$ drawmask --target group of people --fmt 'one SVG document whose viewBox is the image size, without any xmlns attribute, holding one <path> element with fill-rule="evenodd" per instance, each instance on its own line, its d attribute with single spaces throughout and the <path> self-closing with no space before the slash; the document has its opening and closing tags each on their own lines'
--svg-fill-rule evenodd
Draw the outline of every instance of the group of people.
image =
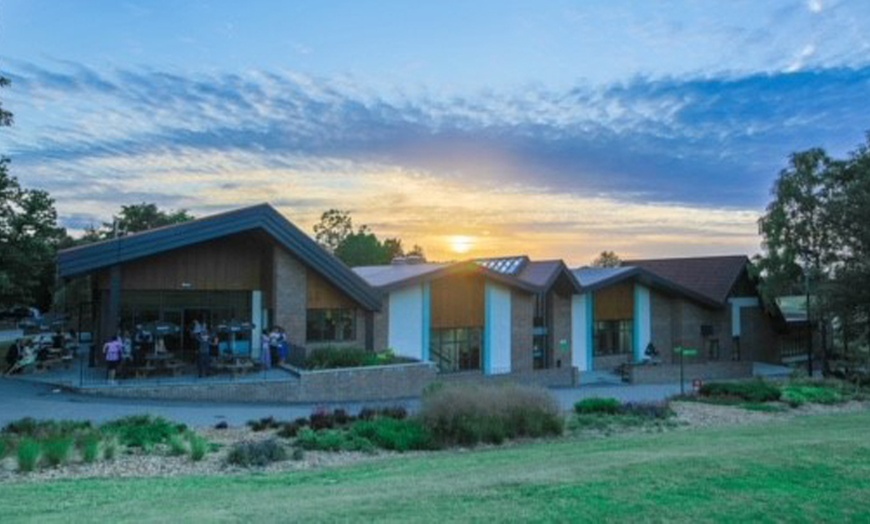
<svg viewBox="0 0 870 524">
<path fill-rule="evenodd" d="M 19 373 L 28 365 L 48 360 L 53 352 L 57 354 L 71 351 L 76 343 L 76 335 L 73 329 L 66 332 L 58 330 L 50 336 L 42 335 L 36 339 L 27 337 L 18 339 L 8 348 L 5 359 L 7 366 L 4 374 L 14 374 Z"/>
<path fill-rule="evenodd" d="M 262 366 L 266 369 L 271 369 L 273 361 L 279 364 L 285 363 L 289 356 L 290 345 L 285 331 L 281 328 L 276 326 L 270 331 L 265 330 L 262 332 L 260 357 Z"/>
</svg>

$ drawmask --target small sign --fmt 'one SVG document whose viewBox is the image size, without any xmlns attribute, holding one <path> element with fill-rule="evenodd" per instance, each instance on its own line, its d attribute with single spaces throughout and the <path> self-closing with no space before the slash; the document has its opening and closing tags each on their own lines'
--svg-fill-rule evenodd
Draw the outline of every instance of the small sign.
<svg viewBox="0 0 870 524">
<path fill-rule="evenodd" d="M 559 343 L 560 349 L 563 353 L 568 353 L 570 349 L 570 347 L 567 339 L 561 339 Z"/>
<path fill-rule="evenodd" d="M 689 348 L 678 347 L 673 350 L 677 354 L 681 354 L 684 356 L 697 356 L 699 350 L 695 349 Z"/>
</svg>

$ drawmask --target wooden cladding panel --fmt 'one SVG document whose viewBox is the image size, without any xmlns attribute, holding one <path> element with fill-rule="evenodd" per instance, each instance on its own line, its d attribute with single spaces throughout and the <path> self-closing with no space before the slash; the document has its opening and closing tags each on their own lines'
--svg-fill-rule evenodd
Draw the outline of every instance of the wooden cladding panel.
<svg viewBox="0 0 870 524">
<path fill-rule="evenodd" d="M 484 327 L 484 294 L 485 282 L 483 277 L 479 275 L 455 275 L 431 282 L 431 327 L 435 329 L 467 327 Z"/>
<path fill-rule="evenodd" d="M 334 287 L 313 271 L 308 270 L 307 275 L 307 307 L 310 309 L 347 309 L 356 307 L 354 301 Z"/>
<path fill-rule="evenodd" d="M 623 320 L 632 319 L 634 315 L 634 283 L 628 282 L 612 286 L 596 292 L 594 297 L 595 305 L 595 321 L 618 320 Z"/>
<path fill-rule="evenodd" d="M 263 263 L 263 257 L 271 253 L 262 242 L 244 237 L 232 237 L 189 247 L 131 262 L 122 266 L 122 290 L 153 290 L 184 289 L 188 283 L 190 289 L 210 291 L 223 290 L 245 290 L 260 289 Z M 108 271 L 102 271 L 99 278 L 99 287 L 106 290 L 109 286 Z"/>
</svg>

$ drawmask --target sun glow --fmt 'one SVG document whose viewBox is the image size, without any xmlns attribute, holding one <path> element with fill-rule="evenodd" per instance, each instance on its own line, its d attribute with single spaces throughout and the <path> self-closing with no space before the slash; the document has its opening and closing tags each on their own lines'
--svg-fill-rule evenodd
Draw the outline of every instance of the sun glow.
<svg viewBox="0 0 870 524">
<path fill-rule="evenodd" d="M 463 254 L 468 253 L 474 247 L 475 241 L 474 237 L 466 236 L 459 235 L 457 236 L 452 236 L 449 240 L 451 249 L 454 253 Z"/>
</svg>

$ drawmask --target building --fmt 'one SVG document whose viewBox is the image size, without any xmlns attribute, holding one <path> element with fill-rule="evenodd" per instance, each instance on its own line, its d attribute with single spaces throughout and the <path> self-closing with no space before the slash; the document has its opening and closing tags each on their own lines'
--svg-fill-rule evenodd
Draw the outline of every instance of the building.
<svg viewBox="0 0 870 524">
<path fill-rule="evenodd" d="M 527 373 L 542 369 L 569 369 L 571 361 L 570 297 L 579 290 L 579 285 L 562 261 L 535 262 L 521 256 L 440 264 L 427 263 L 416 257 L 397 259 L 391 265 L 354 268 L 355 272 L 381 293 L 382 310 L 375 318 L 376 345 L 387 347 L 406 357 L 433 361 L 442 373 L 475 372 L 490 375 Z"/>
<path fill-rule="evenodd" d="M 263 329 L 279 326 L 285 329 L 290 342 L 296 346 L 309 348 L 324 345 L 351 345 L 373 349 L 372 324 L 374 315 L 380 308 L 380 300 L 376 292 L 341 262 L 323 249 L 269 205 L 263 204 L 61 251 L 58 256 L 59 276 L 66 281 L 84 278 L 89 288 L 91 298 L 87 306 L 92 309 L 97 340 L 104 340 L 121 330 L 131 330 L 138 324 L 162 322 L 180 327 L 180 331 L 166 336 L 167 348 L 182 355 L 193 355 L 193 342 L 188 333 L 196 321 L 214 327 L 230 323 L 254 325 L 250 332 L 239 335 L 238 347 L 256 357 L 260 349 L 258 333 Z"/>
<path fill-rule="evenodd" d="M 573 317 L 575 337 L 574 365 L 581 370 L 609 370 L 625 363 L 642 362 L 654 355 L 654 360 L 667 364 L 677 362 L 680 356 L 674 348 L 690 348 L 696 351 L 693 362 L 756 361 L 779 363 L 777 316 L 765 310 L 759 297 L 756 283 L 749 273 L 749 260 L 745 255 L 626 261 L 617 268 L 581 268 L 574 271 L 583 291 L 573 299 Z"/>
</svg>

